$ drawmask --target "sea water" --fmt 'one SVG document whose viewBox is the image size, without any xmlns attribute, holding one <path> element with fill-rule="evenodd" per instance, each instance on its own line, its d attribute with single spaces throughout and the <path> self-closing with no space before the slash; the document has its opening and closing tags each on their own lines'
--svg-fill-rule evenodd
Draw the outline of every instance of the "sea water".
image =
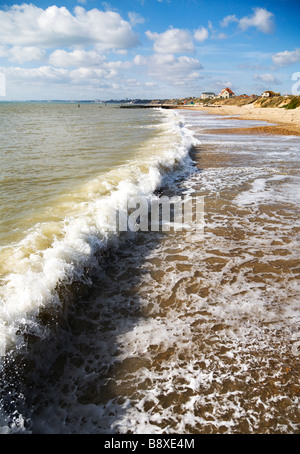
<svg viewBox="0 0 300 454">
<path fill-rule="evenodd" d="M 0 326 L 1 372 L 0 389 L 1 429 L 2 433 L 286 433 L 299 431 L 299 205 L 299 138 L 293 137 L 218 135 L 213 133 L 214 128 L 250 126 L 258 122 L 244 122 L 193 111 L 152 109 L 121 109 L 117 106 L 64 104 L 4 103 L 0 105 L 1 125 L 0 259 L 1 287 Z M 191 239 L 186 231 L 119 233 L 109 229 L 109 214 L 129 197 L 141 196 L 150 200 L 160 195 L 205 197 L 205 234 Z"/>
</svg>

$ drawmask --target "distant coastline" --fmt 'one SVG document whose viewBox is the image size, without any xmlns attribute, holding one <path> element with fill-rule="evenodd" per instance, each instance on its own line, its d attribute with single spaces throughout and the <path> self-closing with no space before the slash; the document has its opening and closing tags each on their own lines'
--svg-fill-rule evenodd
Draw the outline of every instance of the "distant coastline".
<svg viewBox="0 0 300 454">
<path fill-rule="evenodd" d="M 271 105 L 260 105 L 260 98 L 254 102 L 242 103 L 237 99 L 230 99 L 228 100 L 219 100 L 218 104 L 209 105 L 205 104 L 197 106 L 187 106 L 183 108 L 198 110 L 202 110 L 211 114 L 218 114 L 224 116 L 224 121 L 229 118 L 236 117 L 240 120 L 257 120 L 269 122 L 270 126 L 247 127 L 243 128 L 214 130 L 214 133 L 255 134 L 290 135 L 300 136 L 300 110 L 299 106 L 292 109 L 285 109 L 286 104 L 280 105 L 280 100 L 273 99 Z M 300 97 L 292 97 L 297 100 Z"/>
<path fill-rule="evenodd" d="M 214 130 L 214 133 L 237 134 L 261 134 L 284 135 L 291 135 L 300 136 L 300 96 L 287 95 L 283 96 L 273 96 L 269 98 L 261 97 L 234 97 L 227 99 L 216 98 L 214 99 L 206 99 L 194 98 L 154 100 L 149 103 L 147 107 L 157 107 L 203 111 L 215 115 L 223 115 L 225 120 L 229 118 L 236 117 L 240 120 L 256 120 L 269 122 L 271 126 L 246 127 L 242 128 Z M 139 107 L 133 101 L 131 107 Z M 211 132 L 209 130 L 203 132 Z"/>
</svg>

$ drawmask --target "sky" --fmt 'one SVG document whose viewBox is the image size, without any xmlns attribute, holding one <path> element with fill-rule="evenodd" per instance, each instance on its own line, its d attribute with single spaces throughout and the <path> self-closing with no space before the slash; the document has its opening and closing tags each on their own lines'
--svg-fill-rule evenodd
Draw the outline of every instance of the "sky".
<svg viewBox="0 0 300 454">
<path fill-rule="evenodd" d="M 203 91 L 217 93 L 227 86 L 236 94 L 260 94 L 266 90 L 291 94 L 300 75 L 300 0 L 279 0 L 211 1 L 193 0 L 112 0 L 107 2 L 92 0 L 34 0 L 30 3 L 1 0 L 0 9 L 0 101 L 23 100 L 70 99 L 74 100 L 145 99 L 199 97 Z"/>
</svg>

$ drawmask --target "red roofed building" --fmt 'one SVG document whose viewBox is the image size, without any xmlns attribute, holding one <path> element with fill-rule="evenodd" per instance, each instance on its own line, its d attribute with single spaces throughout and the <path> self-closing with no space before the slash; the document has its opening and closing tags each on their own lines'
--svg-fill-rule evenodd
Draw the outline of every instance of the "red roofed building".
<svg viewBox="0 0 300 454">
<path fill-rule="evenodd" d="M 234 92 L 231 89 L 227 87 L 224 89 L 223 89 L 219 95 L 220 98 L 230 98 L 235 96 Z"/>
</svg>

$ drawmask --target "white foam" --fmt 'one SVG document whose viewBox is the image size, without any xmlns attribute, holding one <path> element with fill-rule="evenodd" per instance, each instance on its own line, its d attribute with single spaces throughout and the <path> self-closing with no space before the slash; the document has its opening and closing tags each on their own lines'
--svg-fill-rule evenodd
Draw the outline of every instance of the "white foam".
<svg viewBox="0 0 300 454">
<path fill-rule="evenodd" d="M 189 433 L 189 431 L 238 430 L 240 421 L 246 421 L 250 432 L 254 433 L 261 429 L 262 421 L 270 421 L 272 429 L 284 433 L 299 429 L 299 425 L 283 415 L 280 400 L 285 401 L 290 412 L 297 411 L 299 400 L 297 396 L 291 401 L 284 375 L 291 357 L 289 337 L 295 329 L 299 340 L 299 282 L 291 270 L 287 269 L 284 273 L 276 272 L 277 262 L 299 260 L 299 234 L 292 232 L 298 223 L 294 220 L 299 198 L 299 178 L 267 161 L 277 145 L 280 159 L 292 162 L 294 158 L 287 147 L 271 143 L 269 139 L 257 137 L 253 142 L 243 142 L 245 155 L 250 151 L 268 163 L 264 166 L 226 167 L 205 169 L 188 179 L 185 185 L 189 191 L 206 194 L 213 200 L 218 200 L 219 191 L 241 191 L 232 201 L 235 209 L 221 209 L 215 214 L 209 213 L 204 244 L 180 244 L 180 236 L 168 238 L 149 256 L 142 284 L 145 307 L 150 301 L 153 308 L 148 319 L 141 319 L 132 331 L 121 334 L 118 338 L 120 350 L 118 357 L 121 361 L 127 358 L 152 358 L 151 346 L 166 354 L 159 362 L 159 366 L 139 369 L 135 376 L 135 383 L 151 382 L 146 390 L 140 391 L 136 383 L 134 403 L 127 402 L 123 412 L 112 402 L 107 406 L 119 416 L 112 421 L 114 430 L 122 432 L 160 434 L 163 428 L 164 433 Z M 223 143 L 222 139 L 214 141 L 219 151 L 240 153 L 241 147 L 234 151 L 235 141 Z M 209 295 L 205 297 L 186 291 L 190 284 L 199 284 L 210 289 Z M 226 265 L 215 270 L 206 265 L 206 260 L 221 258 L 226 259 Z M 173 293 L 174 305 L 164 310 L 164 303 Z M 286 216 L 277 212 L 277 204 L 284 208 L 292 207 Z M 261 204 L 274 207 L 274 211 L 258 212 Z M 178 263 L 184 266 L 177 269 L 176 258 L 168 262 L 168 254 L 181 257 Z M 231 232 L 236 230 L 245 234 L 239 239 L 231 238 Z M 162 397 L 171 394 L 170 402 L 162 405 Z M 261 272 L 252 268 L 253 263 L 260 264 Z M 161 272 L 158 283 L 152 272 Z M 276 422 L 279 413 L 282 423 L 280 427 Z M 242 215 L 235 210 L 246 207 Z M 148 403 L 152 404 L 150 411 L 144 410 Z M 205 137 L 201 139 L 202 145 L 209 142 Z M 274 368 L 272 363 L 277 361 L 278 366 Z M 226 233 L 218 233 L 219 228 Z M 264 155 L 266 143 L 268 147 Z"/>
<path fill-rule="evenodd" d="M 278 174 L 268 178 L 261 178 L 255 179 L 252 183 L 252 187 L 250 190 L 242 192 L 235 198 L 235 202 L 239 205 L 244 206 L 253 205 L 263 203 L 279 203 L 277 202 L 297 204 L 300 201 L 299 178 L 296 177 L 290 178 L 286 175 L 282 175 Z M 269 184 L 275 182 L 284 182 L 284 185 L 279 188 Z M 289 181 L 289 183 L 285 182 Z"/>
<path fill-rule="evenodd" d="M 71 209 L 74 214 L 70 216 L 66 212 L 66 219 L 56 224 L 55 230 L 60 232 L 46 249 L 37 247 L 43 242 L 47 224 L 34 226 L 25 238 L 18 244 L 9 247 L 7 256 L 6 273 L 2 278 L 2 285 L 0 291 L 0 325 L 2 334 L 0 340 L 0 354 L 4 352 L 19 340 L 16 334 L 19 324 L 35 318 L 41 308 L 49 304 L 61 305 L 57 292 L 57 284 L 68 281 L 81 280 L 88 284 L 90 279 L 83 274 L 86 266 L 92 269 L 98 265 L 94 255 L 98 250 L 106 247 L 108 240 L 117 240 L 108 229 L 109 212 L 117 206 L 122 207 L 130 196 L 141 195 L 151 197 L 171 171 L 188 161 L 188 151 L 195 140 L 190 130 L 186 129 L 175 112 L 169 112 L 161 110 L 156 111 L 161 123 L 157 126 L 158 134 L 149 145 L 148 155 L 140 155 L 137 161 L 133 161 L 107 174 L 106 179 L 100 181 L 101 187 L 106 187 L 107 195 L 97 194 L 98 181 L 88 183 L 81 191 L 86 201 L 72 204 Z"/>
</svg>

